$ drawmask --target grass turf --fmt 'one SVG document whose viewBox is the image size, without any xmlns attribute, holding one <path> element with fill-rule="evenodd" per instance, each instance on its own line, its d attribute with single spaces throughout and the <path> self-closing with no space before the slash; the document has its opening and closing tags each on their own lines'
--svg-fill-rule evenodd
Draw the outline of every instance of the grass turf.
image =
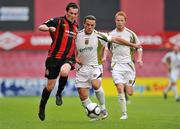
<svg viewBox="0 0 180 129">
<path fill-rule="evenodd" d="M 82 107 L 78 97 L 64 97 L 64 105 L 59 107 L 55 105 L 55 98 L 51 97 L 48 102 L 46 110 L 46 118 L 43 122 L 39 120 L 37 116 L 40 97 L 10 97 L 0 98 L 0 129 L 180 129 L 180 102 L 175 102 L 174 97 L 169 97 L 168 100 L 165 100 L 161 97 L 144 97 L 131 97 L 131 104 L 128 105 L 128 114 L 129 118 L 126 120 L 120 120 L 120 113 L 119 108 L 116 97 L 106 97 L 107 108 L 109 113 L 109 117 L 105 120 L 98 121 L 94 122 L 90 122 L 88 118 L 85 114 L 85 112 Z M 94 97 L 92 99 L 96 101 Z"/>
</svg>

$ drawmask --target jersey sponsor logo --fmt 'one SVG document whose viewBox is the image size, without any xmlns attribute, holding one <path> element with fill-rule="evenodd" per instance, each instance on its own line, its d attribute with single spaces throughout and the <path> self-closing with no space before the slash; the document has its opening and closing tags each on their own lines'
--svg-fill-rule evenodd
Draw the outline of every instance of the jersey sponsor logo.
<svg viewBox="0 0 180 129">
<path fill-rule="evenodd" d="M 24 43 L 24 39 L 14 34 L 9 32 L 6 32 L 0 35 L 0 47 L 6 50 L 10 50 Z"/>
<path fill-rule="evenodd" d="M 77 35 L 77 33 L 72 32 L 74 31 L 65 30 L 65 35 L 69 37 L 73 37 Z"/>
<path fill-rule="evenodd" d="M 93 47 L 85 47 L 85 48 L 78 50 L 81 52 L 88 51 L 92 51 L 93 49 Z"/>
</svg>

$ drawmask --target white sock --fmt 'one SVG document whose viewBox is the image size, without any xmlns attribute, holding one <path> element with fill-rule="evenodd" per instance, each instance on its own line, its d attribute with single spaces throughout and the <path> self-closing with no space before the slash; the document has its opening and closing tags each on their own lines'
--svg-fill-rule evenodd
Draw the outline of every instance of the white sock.
<svg viewBox="0 0 180 129">
<path fill-rule="evenodd" d="M 99 89 L 95 90 L 95 93 L 100 105 L 102 110 L 106 109 L 105 104 L 105 98 L 104 91 L 102 87 L 102 85 Z"/>
<path fill-rule="evenodd" d="M 127 110 L 125 97 L 124 93 L 119 93 L 118 96 L 118 100 L 120 105 L 121 111 L 122 109 L 122 114 L 127 114 Z"/>
<path fill-rule="evenodd" d="M 175 84 L 173 87 L 172 85 L 172 90 L 174 94 L 176 100 L 178 98 L 178 94 L 177 87 Z"/>
<path fill-rule="evenodd" d="M 88 98 L 82 101 L 81 101 L 84 108 L 87 107 L 88 104 L 92 103 L 92 102 L 89 97 Z"/>
</svg>

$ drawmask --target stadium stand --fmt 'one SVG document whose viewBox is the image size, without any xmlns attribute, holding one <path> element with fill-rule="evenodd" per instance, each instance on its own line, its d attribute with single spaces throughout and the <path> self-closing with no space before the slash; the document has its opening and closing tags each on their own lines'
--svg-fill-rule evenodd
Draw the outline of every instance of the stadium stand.
<svg viewBox="0 0 180 129">
<path fill-rule="evenodd" d="M 43 77 L 44 75 L 44 62 L 46 58 L 47 54 L 47 52 L 45 51 L 8 51 L 10 52 L 1 51 L 0 54 L 0 59 L 1 57 L 0 64 L 0 76 L 7 77 Z M 163 56 L 167 51 L 163 50 L 145 50 L 143 56 L 144 63 L 144 67 L 141 69 L 140 70 L 137 66 L 137 74 L 138 76 L 149 77 L 154 76 L 152 77 L 162 76 L 166 76 L 166 71 L 162 63 L 161 64 L 161 60 Z M 111 76 L 110 69 L 110 63 L 108 62 L 106 62 L 104 70 L 104 76 L 107 77 Z M 74 72 L 73 73 L 72 71 L 71 76 L 74 76 Z"/>
</svg>

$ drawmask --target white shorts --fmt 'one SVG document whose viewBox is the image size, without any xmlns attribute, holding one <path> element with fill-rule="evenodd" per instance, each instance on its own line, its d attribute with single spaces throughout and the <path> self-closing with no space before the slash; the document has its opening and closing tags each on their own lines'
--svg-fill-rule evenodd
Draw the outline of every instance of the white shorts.
<svg viewBox="0 0 180 129">
<path fill-rule="evenodd" d="M 169 75 L 170 81 L 172 82 L 176 82 L 179 76 L 179 70 L 177 69 L 176 71 L 175 69 L 171 71 Z"/>
<path fill-rule="evenodd" d="M 135 77 L 136 79 L 135 73 L 136 75 L 134 63 L 133 62 L 127 63 L 113 63 L 112 61 L 111 65 L 112 71 L 111 69 L 112 75 L 112 77 L 115 84 L 121 83 L 122 84 L 126 84 L 128 86 L 134 86 L 135 82 Z"/>
<path fill-rule="evenodd" d="M 76 75 L 75 84 L 77 85 L 75 85 L 78 89 L 78 87 L 85 88 L 89 88 L 93 85 L 91 83 L 92 81 L 92 80 L 96 79 L 100 79 L 101 81 L 103 70 L 102 65 L 96 66 L 84 65 L 82 66 L 78 65 L 76 69 Z"/>
</svg>

